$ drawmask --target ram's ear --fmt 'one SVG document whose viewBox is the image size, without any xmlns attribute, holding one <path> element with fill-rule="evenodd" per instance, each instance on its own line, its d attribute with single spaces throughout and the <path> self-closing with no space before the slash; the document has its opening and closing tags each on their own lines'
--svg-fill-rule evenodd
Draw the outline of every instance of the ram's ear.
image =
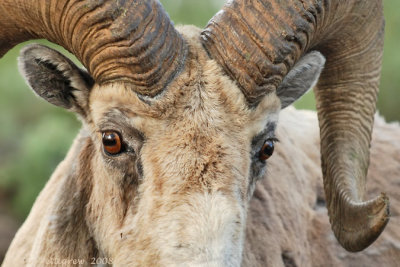
<svg viewBox="0 0 400 267">
<path fill-rule="evenodd" d="M 36 94 L 50 103 L 76 112 L 85 117 L 88 109 L 88 102 L 89 94 L 94 82 L 88 73 L 78 67 L 70 60 L 59 52 L 45 46 L 35 44 L 27 46 L 21 50 L 19 61 L 19 69 L 29 85 Z"/>
<path fill-rule="evenodd" d="M 277 90 L 277 95 L 281 101 L 281 105 L 282 109 L 288 106 L 297 100 L 310 89 L 314 87 L 317 82 L 320 75 L 323 69 L 325 63 L 325 59 L 323 55 L 317 51 L 313 51 L 303 56 L 294 66 L 285 77 L 280 85 Z"/>
</svg>

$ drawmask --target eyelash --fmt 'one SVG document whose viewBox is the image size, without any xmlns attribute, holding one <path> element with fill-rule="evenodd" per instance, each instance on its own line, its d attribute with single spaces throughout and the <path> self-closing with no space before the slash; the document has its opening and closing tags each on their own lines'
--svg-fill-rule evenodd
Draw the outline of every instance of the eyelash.
<svg viewBox="0 0 400 267">
<path fill-rule="evenodd" d="M 268 141 L 273 141 L 275 143 L 281 142 L 280 141 L 277 137 L 273 136 L 275 137 L 270 137 L 266 139 L 265 140 L 265 141 L 270 140 Z"/>
</svg>

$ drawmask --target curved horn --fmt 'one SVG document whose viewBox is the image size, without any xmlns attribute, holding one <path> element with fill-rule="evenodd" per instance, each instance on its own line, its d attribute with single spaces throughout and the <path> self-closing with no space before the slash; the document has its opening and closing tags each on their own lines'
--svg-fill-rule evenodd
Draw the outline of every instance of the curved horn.
<svg viewBox="0 0 400 267">
<path fill-rule="evenodd" d="M 32 39 L 45 38 L 64 47 L 75 55 L 89 71 L 97 83 L 101 84 L 116 80 L 125 81 L 131 83 L 134 90 L 140 94 L 152 97 L 160 93 L 182 68 L 186 54 L 186 47 L 184 41 L 174 28 L 169 18 L 157 0 L 142 1 L 126 0 L 84 0 L 0 0 L 0 57 L 15 45 L 21 42 Z"/>
<path fill-rule="evenodd" d="M 308 0 L 289 0 L 285 1 L 271 0 L 234 0 L 228 2 L 224 7 L 210 22 L 202 34 L 203 44 L 210 54 L 237 83 L 242 90 L 250 105 L 256 105 L 264 95 L 276 90 L 285 74 L 304 53 L 312 49 L 321 51 L 325 56 L 327 61 L 316 90 L 317 106 L 321 131 L 321 151 L 323 176 L 328 210 L 333 231 L 343 247 L 351 251 L 359 251 L 371 244 L 383 230 L 389 219 L 388 199 L 384 194 L 370 201 L 365 201 L 365 183 L 369 159 L 369 150 L 375 105 L 379 83 L 383 45 L 383 32 L 384 24 L 381 1 L 329 0 L 316 1 Z"/>
</svg>

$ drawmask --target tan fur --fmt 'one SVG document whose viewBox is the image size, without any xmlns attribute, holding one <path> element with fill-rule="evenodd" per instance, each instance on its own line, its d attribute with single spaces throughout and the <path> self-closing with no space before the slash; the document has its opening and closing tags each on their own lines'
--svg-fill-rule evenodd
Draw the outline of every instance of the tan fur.
<svg viewBox="0 0 400 267">
<path fill-rule="evenodd" d="M 4 261 L 4 266 L 40 266 L 44 264 L 57 265 L 51 260 L 66 260 L 65 265 L 74 265 L 67 260 L 85 260 L 85 265 L 89 265 L 92 258 L 104 258 L 116 266 L 239 266 L 242 261 L 247 266 L 283 265 L 282 257 L 301 266 L 321 263 L 317 249 L 332 256 L 327 261 L 334 263 L 342 261 L 335 250 L 325 252 L 328 246 L 336 246 L 327 225 L 322 221 L 318 227 L 313 226 L 317 216 L 327 219 L 326 213 L 313 209 L 320 186 L 318 180 L 320 176 L 318 139 L 315 115 L 310 119 L 288 115 L 278 132 L 281 140 L 280 148 L 268 163 L 268 175 L 258 185 L 250 204 L 249 176 L 251 160 L 249 155 L 252 140 L 266 125 L 277 121 L 280 102 L 274 93 L 267 95 L 256 109 L 249 108 L 241 91 L 222 71 L 215 61 L 211 60 L 199 43 L 199 30 L 183 26 L 182 31 L 189 45 L 188 59 L 183 72 L 160 97 L 143 101 L 132 91 L 127 83 L 115 83 L 102 86 L 95 85 L 90 94 L 88 116 L 84 120 L 84 130 L 77 138 L 66 159 L 55 172 L 36 202 L 29 217 L 17 234 Z M 105 130 L 119 130 L 139 155 L 124 154 L 116 157 L 105 156 L 102 151 L 101 134 Z M 135 163 L 139 158 L 143 166 L 143 176 L 137 175 Z M 135 130 L 144 135 L 144 140 L 127 134 Z M 248 225 L 245 240 L 246 220 Z M 302 125 L 303 119 L 308 125 Z"/>
</svg>

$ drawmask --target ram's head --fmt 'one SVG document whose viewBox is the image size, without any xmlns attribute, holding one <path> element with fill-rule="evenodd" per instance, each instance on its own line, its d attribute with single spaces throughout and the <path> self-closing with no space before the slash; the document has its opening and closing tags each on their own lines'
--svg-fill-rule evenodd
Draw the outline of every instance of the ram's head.
<svg viewBox="0 0 400 267">
<path fill-rule="evenodd" d="M 72 203 L 73 210 L 68 213 L 63 205 L 54 211 L 53 226 L 46 249 L 55 250 L 71 228 L 93 240 L 93 250 L 111 257 L 121 266 L 128 263 L 156 264 L 181 263 L 190 264 L 206 262 L 227 265 L 238 265 L 241 261 L 247 205 L 257 180 L 263 177 L 276 140 L 274 133 L 279 111 L 297 99 L 317 81 L 326 60 L 326 66 L 316 89 L 317 105 L 321 129 L 322 164 L 327 202 L 332 227 L 339 241 L 346 249 L 354 251 L 363 249 L 376 239 L 388 221 L 388 204 L 385 195 L 364 203 L 365 178 L 368 166 L 370 138 L 381 64 L 383 29 L 381 1 L 229 1 L 202 32 L 190 26 L 175 29 L 158 1 L 100 1 L 56 0 L 52 1 L 0 0 L 0 54 L 22 41 L 37 38 L 45 38 L 63 46 L 76 56 L 88 70 L 81 70 L 61 54 L 44 46 L 30 45 L 22 51 L 20 66 L 29 84 L 38 95 L 51 103 L 75 111 L 83 120 L 83 129 L 69 158 L 70 164 L 63 175 L 72 181 L 57 199 L 61 203 Z"/>
</svg>

